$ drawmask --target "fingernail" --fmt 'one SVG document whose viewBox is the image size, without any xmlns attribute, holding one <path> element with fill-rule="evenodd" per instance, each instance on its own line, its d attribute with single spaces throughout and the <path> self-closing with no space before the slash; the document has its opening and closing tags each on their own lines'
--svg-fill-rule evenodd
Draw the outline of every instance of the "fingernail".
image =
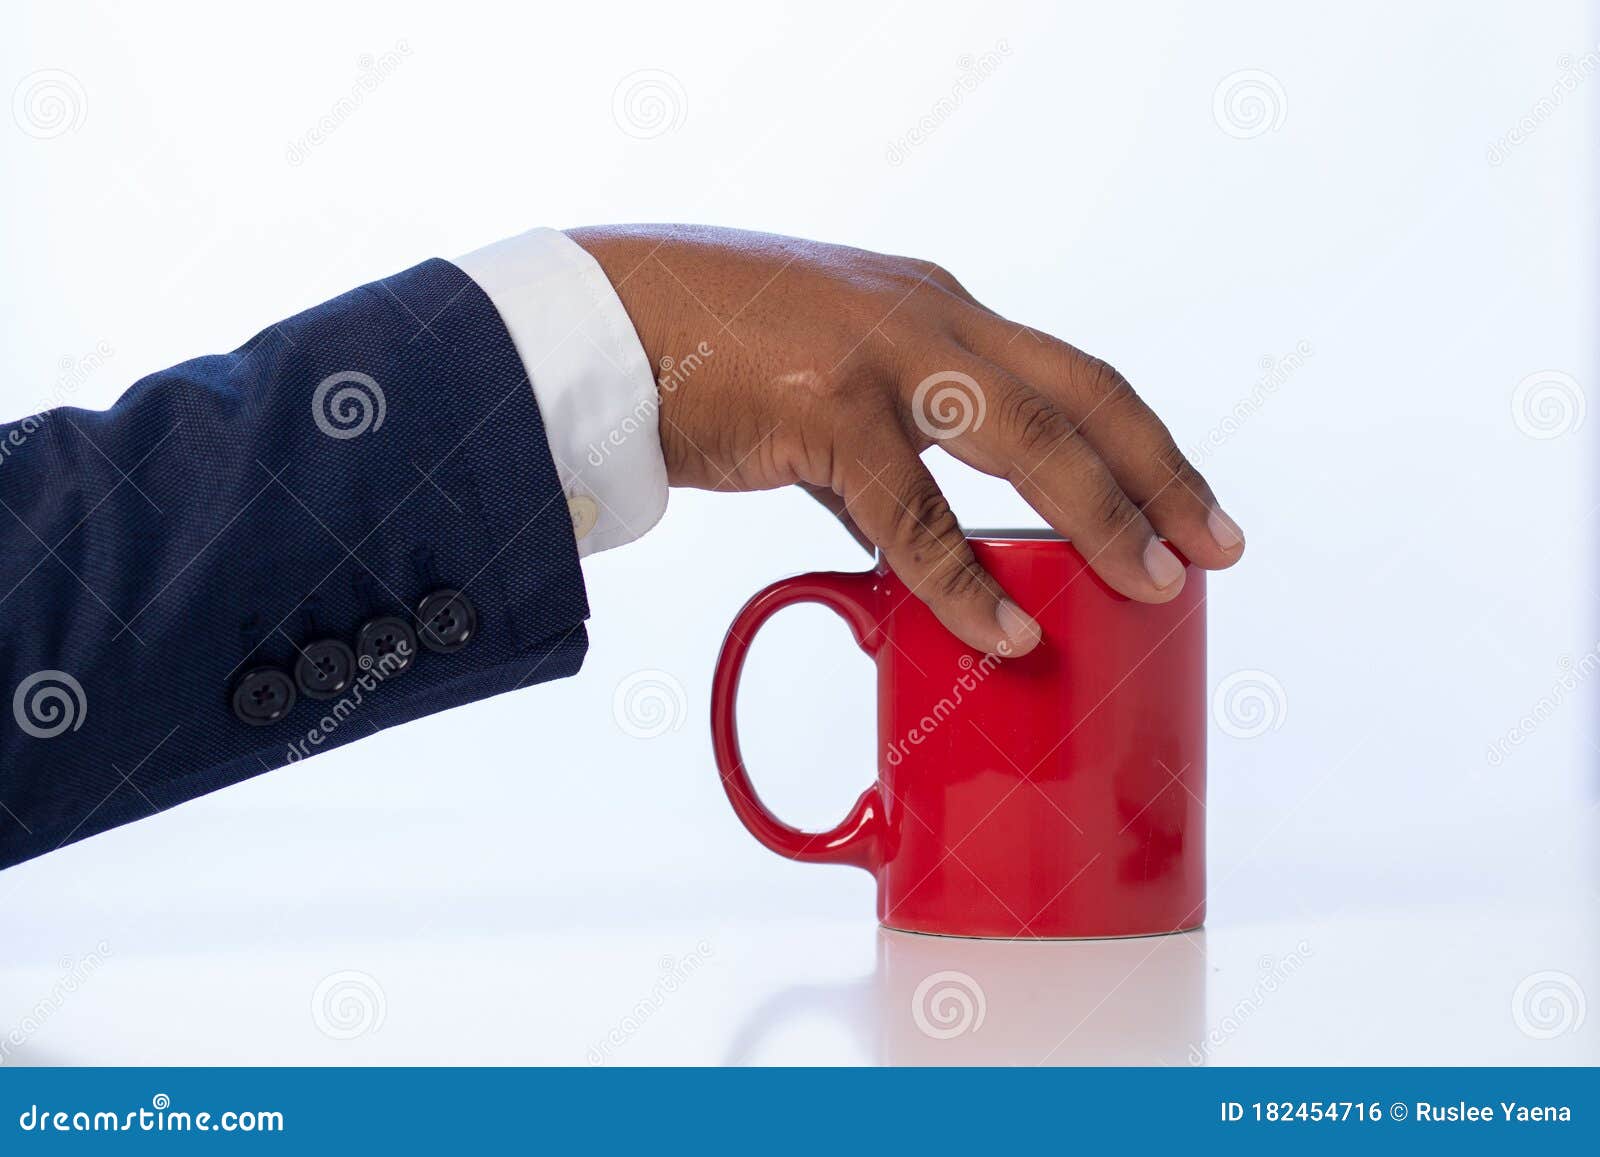
<svg viewBox="0 0 1600 1157">
<path fill-rule="evenodd" d="M 1241 529 L 1236 522 L 1219 508 L 1212 508 L 1208 515 L 1207 522 L 1208 528 L 1214 540 L 1221 549 L 1230 551 L 1244 544 L 1244 537 Z"/>
<path fill-rule="evenodd" d="M 1003 646 L 1008 647 L 1011 654 L 1021 654 L 1031 650 L 1042 639 L 1042 630 L 1036 621 L 1011 600 L 1002 598 L 997 606 L 996 615 L 997 622 L 1005 637 Z"/>
<path fill-rule="evenodd" d="M 1168 547 L 1163 544 L 1159 539 L 1151 538 L 1144 551 L 1143 560 L 1146 571 L 1155 586 L 1160 589 L 1165 589 L 1180 581 L 1184 575 L 1184 566 Z"/>
</svg>

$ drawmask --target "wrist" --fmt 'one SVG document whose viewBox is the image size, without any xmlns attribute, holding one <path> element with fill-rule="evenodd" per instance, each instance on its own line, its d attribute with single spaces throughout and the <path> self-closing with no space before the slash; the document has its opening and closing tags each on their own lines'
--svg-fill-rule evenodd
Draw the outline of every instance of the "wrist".
<svg viewBox="0 0 1600 1157">
<path fill-rule="evenodd" d="M 569 236 L 551 229 L 534 229 L 460 257 L 456 263 L 479 285 L 498 313 L 522 363 L 535 398 L 557 477 L 570 508 L 580 556 L 631 542 L 655 524 L 665 507 L 667 484 L 657 428 L 658 390 L 654 368 L 604 266 Z"/>
<path fill-rule="evenodd" d="M 667 353 L 666 344 L 665 303 L 659 289 L 658 270 L 651 268 L 656 250 L 661 247 L 661 242 L 633 234 L 627 227 L 588 226 L 564 230 L 565 234 L 595 260 L 610 283 L 635 330 L 653 371 Z"/>
</svg>

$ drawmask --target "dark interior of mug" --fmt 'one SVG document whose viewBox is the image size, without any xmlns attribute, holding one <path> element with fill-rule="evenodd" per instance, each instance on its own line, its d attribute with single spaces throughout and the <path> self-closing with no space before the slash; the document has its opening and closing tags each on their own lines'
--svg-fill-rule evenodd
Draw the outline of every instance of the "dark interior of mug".
<svg viewBox="0 0 1600 1157">
<path fill-rule="evenodd" d="M 1063 537 L 1048 527 L 1028 528 L 979 528 L 963 528 L 964 535 L 970 539 L 1025 540 L 1041 540 L 1064 541 Z"/>
</svg>

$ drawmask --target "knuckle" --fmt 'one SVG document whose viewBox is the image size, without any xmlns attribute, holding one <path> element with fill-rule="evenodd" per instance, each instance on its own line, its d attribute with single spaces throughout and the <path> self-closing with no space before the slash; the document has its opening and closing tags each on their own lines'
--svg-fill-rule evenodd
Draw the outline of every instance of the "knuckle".
<svg viewBox="0 0 1600 1157">
<path fill-rule="evenodd" d="M 1123 529 L 1141 515 L 1133 505 L 1113 478 L 1106 476 L 1092 483 L 1088 493 L 1088 509 L 1096 524 L 1106 528 L 1114 533 Z"/>
<path fill-rule="evenodd" d="M 1123 405 L 1138 401 L 1138 396 L 1132 385 L 1122 373 L 1104 359 L 1091 355 L 1084 355 L 1080 370 L 1080 375 L 1087 389 L 1097 400 L 1116 405 Z"/>
<path fill-rule="evenodd" d="M 909 254 L 879 255 L 880 269 L 894 280 L 910 285 L 920 281 L 934 279 L 945 272 L 938 263 L 926 258 Z"/>
<path fill-rule="evenodd" d="M 892 541 L 918 564 L 935 563 L 947 553 L 940 544 L 959 534 L 958 521 L 945 497 L 932 482 L 919 482 L 896 490 L 897 500 L 890 530 Z"/>
<path fill-rule="evenodd" d="M 970 294 L 955 275 L 939 263 L 923 260 L 911 262 L 906 271 L 913 283 L 934 286 L 960 301 L 971 304 L 973 300 Z"/>
<path fill-rule="evenodd" d="M 1150 455 L 1152 479 L 1152 491 L 1147 499 L 1141 495 L 1141 505 L 1147 506 L 1158 500 L 1190 506 L 1197 503 L 1203 506 L 1213 501 L 1210 486 L 1198 469 L 1164 429 Z"/>
<path fill-rule="evenodd" d="M 1170 480 L 1192 485 L 1200 482 L 1200 476 L 1193 464 L 1170 436 L 1160 438 L 1153 455 L 1154 463 L 1163 476 Z"/>
<path fill-rule="evenodd" d="M 983 583 L 974 561 L 955 553 L 946 556 L 933 570 L 928 577 L 926 589 L 930 597 L 945 602 L 958 601 L 969 598 L 983 590 Z"/>
<path fill-rule="evenodd" d="M 1061 441 L 1073 435 L 1073 427 L 1063 414 L 1044 399 L 1030 392 L 1019 392 L 1007 405 L 1006 423 L 1013 439 L 1020 449 L 1032 458 L 1051 452 Z"/>
</svg>

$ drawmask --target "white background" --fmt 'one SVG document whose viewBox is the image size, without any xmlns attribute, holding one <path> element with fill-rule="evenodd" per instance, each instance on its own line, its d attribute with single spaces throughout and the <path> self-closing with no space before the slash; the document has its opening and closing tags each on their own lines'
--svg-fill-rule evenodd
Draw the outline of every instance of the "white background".
<svg viewBox="0 0 1600 1157">
<path fill-rule="evenodd" d="M 1265 3 L 1199 6 L 839 4 L 598 7 L 453 3 L 166 7 L 48 3 L 12 15 L 0 52 L 0 87 L 62 69 L 70 108 L 65 132 L 1 118 L 0 414 L 15 418 L 58 402 L 103 407 L 144 372 L 236 346 L 270 321 L 432 255 L 451 256 L 533 225 L 678 219 L 764 229 L 937 259 L 991 306 L 1117 363 L 1190 447 L 1254 394 L 1260 403 L 1204 464 L 1250 541 L 1246 559 L 1210 587 L 1211 682 L 1264 671 L 1283 688 L 1264 734 L 1242 739 L 1213 728 L 1210 763 L 1211 920 L 1203 934 L 1108 944 L 984 945 L 878 933 L 866 874 L 782 862 L 746 837 L 727 808 L 709 757 L 706 687 L 723 630 L 745 597 L 777 576 L 867 561 L 804 496 L 674 494 L 666 519 L 640 543 L 587 561 L 593 646 L 581 675 L 420 721 L 0 873 L 0 1026 L 4 1063 L 584 1062 L 619 1025 L 608 1063 L 1129 1061 L 1222 1063 L 1593 1063 L 1600 1055 L 1596 805 L 1593 431 L 1575 407 L 1595 393 L 1595 151 L 1600 29 L 1583 5 L 1351 4 L 1314 13 Z M 762 636 L 747 675 L 742 729 L 764 793 L 792 822 L 831 824 L 872 774 L 871 670 L 826 611 L 797 609 Z M 963 971 L 987 1004 L 983 1026 L 946 1042 L 917 1031 L 910 999 L 924 976 Z M 613 691 L 637 670 L 663 671 L 683 689 L 676 730 L 640 740 L 617 726 Z M 934 466 L 969 526 L 1033 521 L 1016 496 L 946 460 Z M 1274 126 L 1247 138 L 1214 107 L 1219 84 L 1239 70 L 1264 70 Z M 362 61 L 405 46 L 398 65 L 292 165 L 293 147 L 361 83 Z M 1550 370 L 1578 384 L 1552 421 L 1514 411 L 1518 382 Z M 640 70 L 664 70 L 662 122 L 619 119 L 613 96 Z M 1306 343 L 1312 354 L 1264 395 L 1262 365 Z M 1486 753 L 1536 710 L 1543 720 L 1495 767 Z M 111 352 L 62 398 L 62 365 Z M 997 57 L 983 82 L 963 88 L 964 60 Z M 1590 73 L 1553 107 L 1536 108 L 1578 69 Z M 356 1000 L 329 997 L 351 970 Z"/>
</svg>

